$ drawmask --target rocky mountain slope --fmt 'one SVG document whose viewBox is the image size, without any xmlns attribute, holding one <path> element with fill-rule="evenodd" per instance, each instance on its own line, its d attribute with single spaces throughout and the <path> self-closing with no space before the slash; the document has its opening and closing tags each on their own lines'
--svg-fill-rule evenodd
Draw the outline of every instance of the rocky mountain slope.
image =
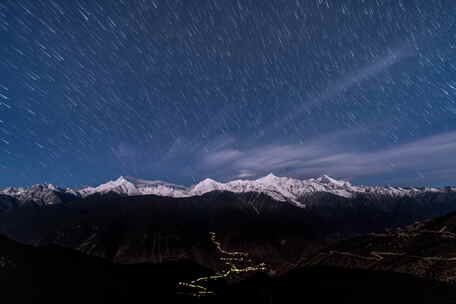
<svg viewBox="0 0 456 304">
<path fill-rule="evenodd" d="M 328 233 L 337 231 L 337 224 L 312 215 L 305 209 L 273 200 L 269 196 L 256 193 L 245 193 L 239 194 L 215 191 L 204 195 L 184 198 L 173 198 L 150 195 L 129 197 L 115 196 L 96 196 L 63 204 L 41 207 L 30 205 L 7 212 L 0 215 L 0 230 L 10 236 L 23 242 L 35 244 L 57 244 L 76 249 L 89 254 L 107 258 L 117 262 L 128 263 L 147 262 L 158 263 L 186 259 L 215 269 L 207 250 L 210 232 L 217 232 L 222 243 L 229 248 L 246 249 L 261 257 L 267 255 L 270 261 L 275 260 L 279 262 L 294 261 L 305 248 L 307 240 L 315 240 L 316 245 Z"/>
<path fill-rule="evenodd" d="M 377 232 L 389 227 L 398 227 L 432 216 L 442 215 L 455 210 L 456 194 L 432 192 L 416 197 L 403 196 L 386 199 L 382 197 L 367 197 L 346 198 L 327 193 L 316 193 L 307 197 L 307 207 L 303 208 L 272 199 L 269 195 L 254 192 L 240 193 L 215 191 L 199 196 L 176 198 L 151 195 L 142 196 L 96 195 L 62 204 L 43 206 L 31 204 L 0 214 L 0 231 L 20 241 L 33 244 L 55 244 L 76 249 L 89 254 L 107 258 L 122 263 L 152 262 L 157 263 L 186 259 L 213 269 L 217 269 L 207 252 L 208 234 L 215 231 L 226 248 L 241 249 L 276 266 L 279 271 L 292 267 L 304 255 L 308 256 L 337 240 L 370 232 Z"/>
</svg>

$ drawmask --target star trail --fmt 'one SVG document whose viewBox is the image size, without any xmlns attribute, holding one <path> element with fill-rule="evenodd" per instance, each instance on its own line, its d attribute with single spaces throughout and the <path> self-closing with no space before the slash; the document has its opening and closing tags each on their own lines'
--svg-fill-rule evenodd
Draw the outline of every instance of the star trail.
<svg viewBox="0 0 456 304">
<path fill-rule="evenodd" d="M 66 186 L 97 184 L 122 175 L 189 184 L 206 177 L 221 179 L 258 176 L 269 173 L 304 178 L 327 174 L 362 184 L 430 185 L 440 186 L 454 184 L 456 143 L 456 5 L 452 0 L 370 1 L 212 0 L 148 0 L 110 1 L 2 0 L 0 9 L 0 187 L 50 183 Z"/>
</svg>

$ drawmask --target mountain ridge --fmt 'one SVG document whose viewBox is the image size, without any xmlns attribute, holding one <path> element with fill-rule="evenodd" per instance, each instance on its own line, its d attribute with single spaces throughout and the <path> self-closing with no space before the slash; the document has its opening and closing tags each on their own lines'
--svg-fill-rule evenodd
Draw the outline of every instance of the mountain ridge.
<svg viewBox="0 0 456 304">
<path fill-rule="evenodd" d="M 442 188 L 428 187 L 367 186 L 353 185 L 348 181 L 336 179 L 327 175 L 323 175 L 317 178 L 299 179 L 288 177 L 279 177 L 271 173 L 263 177 L 253 180 L 237 179 L 226 182 L 220 182 L 210 178 L 205 179 L 189 187 L 179 185 L 159 180 L 148 180 L 125 176 L 121 176 L 115 180 L 112 180 L 94 187 L 89 186 L 81 189 L 62 188 L 49 184 L 40 184 L 29 187 L 10 187 L 0 191 L 0 195 L 5 195 L 17 200 L 22 203 L 31 202 L 41 205 L 53 204 L 94 195 L 101 195 L 112 193 L 124 196 L 147 195 L 155 195 L 171 197 L 182 197 L 199 196 L 212 191 L 227 191 L 236 193 L 255 192 L 265 194 L 278 201 L 289 202 L 297 206 L 305 207 L 302 198 L 318 192 L 325 192 L 341 197 L 352 198 L 363 194 L 395 197 L 406 196 L 414 196 L 429 192 L 445 192 L 456 191 L 456 187 L 446 187 Z"/>
</svg>

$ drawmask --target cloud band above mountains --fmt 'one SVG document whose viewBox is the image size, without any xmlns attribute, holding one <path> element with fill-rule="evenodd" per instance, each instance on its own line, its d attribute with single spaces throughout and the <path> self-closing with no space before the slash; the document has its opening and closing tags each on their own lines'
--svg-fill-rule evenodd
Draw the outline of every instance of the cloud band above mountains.
<svg viewBox="0 0 456 304">
<path fill-rule="evenodd" d="M 331 142 L 319 141 L 310 142 L 306 144 L 286 145 L 269 145 L 243 150 L 226 147 L 203 155 L 199 165 L 209 171 L 223 173 L 229 175 L 242 177 L 263 175 L 269 171 L 302 177 L 316 176 L 324 173 L 340 177 L 352 179 L 360 177 L 369 177 L 389 174 L 393 176 L 397 173 L 403 174 L 408 172 L 416 177 L 417 183 L 430 181 L 434 183 L 452 176 L 456 176 L 456 169 L 454 157 L 456 153 L 456 131 L 443 134 L 436 135 L 405 144 L 401 144 L 387 149 L 372 151 L 351 151 L 342 145 L 334 146 Z M 391 180 L 400 183 L 400 179 L 394 178 Z"/>
</svg>

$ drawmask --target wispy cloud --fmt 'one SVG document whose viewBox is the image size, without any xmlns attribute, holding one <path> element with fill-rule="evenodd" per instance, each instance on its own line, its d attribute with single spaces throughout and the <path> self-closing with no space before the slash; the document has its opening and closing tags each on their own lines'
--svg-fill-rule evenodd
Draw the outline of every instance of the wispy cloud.
<svg viewBox="0 0 456 304">
<path fill-rule="evenodd" d="M 446 179 L 450 176 L 456 176 L 456 164 L 454 160 L 456 153 L 456 132 L 450 132 L 415 141 L 410 143 L 398 145 L 388 149 L 364 152 L 349 151 L 350 147 L 323 140 L 309 142 L 305 144 L 295 145 L 269 145 L 243 150 L 226 147 L 203 155 L 198 165 L 210 172 L 222 173 L 228 176 L 247 176 L 262 175 L 269 172 L 284 173 L 301 177 L 310 177 L 325 173 L 345 178 L 352 179 L 359 177 L 372 177 L 386 175 L 399 175 L 392 180 L 401 183 L 400 176 L 404 177 L 407 172 L 414 174 L 418 183 L 439 183 L 439 178 Z"/>
</svg>

